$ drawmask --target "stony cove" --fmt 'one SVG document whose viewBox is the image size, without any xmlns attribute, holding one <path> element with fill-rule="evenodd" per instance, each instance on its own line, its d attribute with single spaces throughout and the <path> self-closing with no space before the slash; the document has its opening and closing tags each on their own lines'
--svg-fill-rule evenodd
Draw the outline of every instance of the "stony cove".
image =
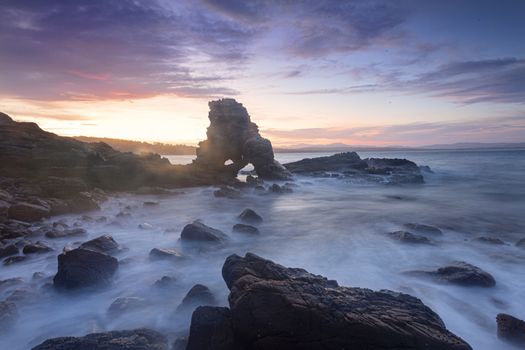
<svg viewBox="0 0 525 350">
<path fill-rule="evenodd" d="M 19 349 L 231 349 L 472 349 L 467 340 L 453 332 L 422 296 L 411 296 L 413 289 L 402 284 L 399 290 L 365 288 L 336 281 L 299 267 L 285 267 L 277 260 L 251 253 L 253 247 L 271 255 L 283 248 L 289 248 L 287 258 L 297 254 L 295 243 L 304 249 L 322 249 L 323 240 L 304 246 L 312 238 L 299 232 L 285 239 L 279 229 L 310 226 L 323 232 L 331 229 L 317 226 L 314 217 L 320 221 L 334 213 L 323 211 L 323 204 L 313 209 L 312 217 L 296 217 L 289 201 L 303 201 L 312 206 L 333 191 L 332 183 L 345 188 L 345 202 L 357 200 L 360 192 L 351 192 L 355 184 L 387 191 L 381 200 L 408 205 L 433 173 L 429 167 L 401 158 L 366 157 L 350 152 L 301 159 L 281 164 L 277 161 L 270 141 L 262 136 L 244 106 L 233 99 L 209 101 L 207 139 L 200 142 L 192 164 L 174 165 L 158 154 L 139 155 L 117 151 L 103 143 L 87 143 L 45 132 L 35 124 L 17 122 L 5 114 L 0 114 L 0 254 L 7 277 L 0 280 L 0 332 L 14 332 L 8 347 Z M 399 276 L 420 285 L 429 295 L 438 290 L 489 290 L 498 288 L 498 277 L 456 255 L 459 259 L 402 271 Z M 447 245 L 459 244 L 450 233 L 461 228 L 449 225 L 433 226 L 425 222 L 399 221 L 391 227 L 375 227 L 381 234 L 371 240 L 387 247 L 402 247 L 404 255 L 420 250 L 426 254 Z M 18 333 L 26 313 L 48 311 L 44 304 L 48 301 L 57 309 L 62 301 L 73 307 L 83 298 L 98 306 L 96 298 L 111 299 L 111 304 L 82 321 L 93 325 L 63 335 L 58 327 L 49 327 L 27 339 Z M 522 347 L 525 331 L 521 319 L 502 312 L 493 318 L 501 340 Z M 487 250 L 499 245 L 512 250 L 519 261 L 522 244 L 482 236 L 469 238 L 469 243 Z M 141 239 L 152 243 L 137 250 L 132 237 L 124 244 L 109 231 L 124 232 L 133 225 Z M 34 268 L 32 261 L 54 271 L 52 275 L 35 270 L 29 278 L 15 275 L 18 267 Z M 132 290 L 118 286 L 124 276 L 136 283 L 155 273 L 155 281 Z M 204 272 L 199 283 L 179 274 L 197 267 Z M 220 280 L 221 275 L 226 288 L 220 292 L 206 281 Z M 123 328 L 119 325 L 133 324 L 142 315 L 146 321 L 140 328 Z M 183 224 L 169 228 L 171 214 Z M 162 211 L 158 224 L 147 221 Z M 501 299 L 493 298 L 492 305 L 506 305 Z M 452 304 L 462 306 L 461 302 L 446 294 Z M 221 223 L 221 228 L 209 223 L 210 219 Z M 298 191 L 307 199 L 293 198 Z M 171 306 L 170 315 L 159 317 Z M 357 251 L 344 252 L 345 259 Z M 138 269 L 148 264 L 148 273 Z M 61 317 L 73 317 L 64 310 Z M 312 197 L 321 188 L 321 197 Z M 251 163 L 253 170 L 242 170 Z M 234 215 L 229 211 L 243 207 Z M 345 220 L 344 212 L 336 221 Z"/>
</svg>

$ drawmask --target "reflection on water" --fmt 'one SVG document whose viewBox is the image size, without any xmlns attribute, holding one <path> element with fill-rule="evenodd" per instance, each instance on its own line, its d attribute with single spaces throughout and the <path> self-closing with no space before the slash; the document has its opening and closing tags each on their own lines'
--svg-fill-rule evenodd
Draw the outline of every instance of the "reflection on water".
<svg viewBox="0 0 525 350">
<path fill-rule="evenodd" d="M 215 198 L 211 187 L 187 189 L 183 195 L 162 197 L 124 195 L 111 199 L 95 217 L 107 216 L 107 223 L 82 223 L 89 233 L 85 240 L 108 232 L 126 249 L 119 254 L 120 266 L 112 288 L 83 295 L 56 294 L 47 284 L 49 280 L 32 280 L 33 272 L 41 271 L 52 277 L 57 270 L 56 255 L 70 240 L 49 240 L 56 250 L 53 254 L 33 257 L 29 261 L 1 268 L 2 279 L 20 276 L 25 282 L 11 287 L 0 287 L 2 300 L 16 288 L 24 288 L 39 294 L 20 303 L 20 317 L 14 329 L 0 338 L 0 349 L 25 349 L 50 337 L 84 334 L 103 330 L 148 327 L 174 334 L 187 329 L 190 315 L 177 313 L 175 309 L 192 285 L 199 283 L 209 286 L 221 304 L 227 305 L 227 289 L 221 277 L 221 268 L 226 255 L 250 251 L 288 266 L 297 266 L 339 281 L 343 285 L 402 291 L 419 297 L 442 317 L 449 329 L 465 339 L 476 349 L 512 349 L 496 338 L 495 315 L 503 311 L 525 319 L 525 250 L 514 247 L 514 242 L 525 236 L 525 183 L 522 175 L 525 170 L 525 151 L 492 152 L 388 152 L 376 154 L 362 152 L 361 156 L 405 157 L 431 167 L 436 173 L 426 176 L 427 183 L 423 186 L 401 187 L 355 184 L 335 179 L 299 178 L 292 194 L 269 196 L 248 195 L 238 200 Z M 187 261 L 149 261 L 148 254 L 152 248 L 177 248 L 184 251 L 178 240 L 182 227 L 196 218 L 232 236 L 232 242 L 224 247 L 201 252 L 188 252 Z M 497 281 L 496 288 L 466 288 L 438 284 L 401 274 L 405 270 L 434 268 L 458 259 L 474 264 L 493 274 Z M 417 246 L 403 245 L 387 239 L 384 234 L 401 228 L 405 222 L 418 222 L 439 226 L 444 232 L 437 246 Z M 237 215 L 248 206 L 264 217 L 260 238 L 231 233 Z M 107 310 L 112 301 L 121 296 L 137 296 L 148 300 L 144 308 L 118 316 L 108 317 Z M 498 236 L 508 244 L 502 246 L 483 245 L 470 240 L 481 235 Z M 163 276 L 172 276 L 177 280 L 172 289 L 164 291 L 152 285 Z M 280 161 L 285 162 L 319 154 L 276 154 Z M 131 217 L 115 217 L 128 205 Z M 70 224 L 80 221 L 78 216 L 65 216 L 64 220 Z M 159 201 L 158 207 L 143 207 L 143 201 Z M 139 229 L 138 225 L 147 222 L 153 229 Z"/>
</svg>

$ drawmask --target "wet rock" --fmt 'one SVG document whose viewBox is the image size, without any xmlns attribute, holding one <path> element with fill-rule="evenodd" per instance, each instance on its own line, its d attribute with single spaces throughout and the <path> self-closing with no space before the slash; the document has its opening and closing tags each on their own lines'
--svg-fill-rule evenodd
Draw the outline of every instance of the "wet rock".
<svg viewBox="0 0 525 350">
<path fill-rule="evenodd" d="M 47 245 L 46 243 L 38 241 L 38 242 L 30 244 L 25 245 L 23 249 L 23 253 L 26 254 L 44 253 L 48 252 L 53 251 L 53 248 Z"/>
<path fill-rule="evenodd" d="M 424 236 L 418 235 L 405 231 L 394 231 L 396 232 L 392 232 L 388 233 L 388 236 L 393 239 L 403 243 L 416 244 L 426 244 L 430 245 L 434 243 L 431 240 Z"/>
<path fill-rule="evenodd" d="M 196 307 L 202 305 L 215 305 L 215 297 L 207 286 L 200 284 L 196 284 L 190 289 L 184 298 L 179 306 L 177 307 L 177 311 L 183 311 L 192 310 Z"/>
<path fill-rule="evenodd" d="M 219 189 L 214 191 L 214 196 L 220 198 L 224 198 L 237 199 L 241 197 L 242 195 L 241 191 L 238 190 L 230 186 L 221 186 Z"/>
<path fill-rule="evenodd" d="M 155 287 L 164 289 L 173 287 L 174 286 L 175 286 L 177 281 L 176 278 L 168 276 L 163 276 L 162 278 L 156 281 L 155 281 L 154 285 Z"/>
<path fill-rule="evenodd" d="M 180 252 L 174 249 L 157 248 L 153 248 L 150 252 L 149 254 L 149 258 L 153 260 L 168 260 L 179 261 L 185 258 L 183 254 Z"/>
<path fill-rule="evenodd" d="M 262 222 L 263 220 L 261 216 L 257 214 L 253 209 L 247 208 L 238 216 L 238 219 L 244 222 L 253 224 Z"/>
<path fill-rule="evenodd" d="M 38 205 L 24 202 L 19 202 L 9 207 L 8 213 L 8 217 L 11 219 L 27 222 L 35 222 L 50 216 L 50 208 L 42 205 Z"/>
<path fill-rule="evenodd" d="M 9 244 L 5 245 L 1 245 L 0 248 L 0 258 L 18 254 L 19 252 L 18 248 L 13 244 Z"/>
<path fill-rule="evenodd" d="M 221 231 L 208 226 L 199 221 L 194 221 L 194 222 L 185 226 L 181 234 L 181 241 L 184 242 L 205 243 L 220 244 L 224 243 L 229 240 L 229 237 Z"/>
<path fill-rule="evenodd" d="M 260 233 L 258 229 L 255 227 L 250 225 L 242 224 L 235 224 L 232 229 L 233 232 L 251 235 L 257 235 Z"/>
<path fill-rule="evenodd" d="M 7 266 L 21 262 L 27 260 L 28 258 L 27 256 L 23 256 L 17 255 L 15 256 L 10 256 L 3 260 L 3 264 L 6 266 Z"/>
<path fill-rule="evenodd" d="M 425 276 L 430 277 L 437 282 L 454 284 L 469 287 L 491 287 L 495 286 L 496 282 L 493 276 L 489 273 L 473 265 L 461 261 L 457 261 L 449 265 L 439 268 L 435 271 L 412 271 L 407 273 L 416 276 Z"/>
<path fill-rule="evenodd" d="M 147 306 L 147 302 L 145 299 L 137 297 L 120 297 L 114 300 L 108 309 L 108 315 L 112 317 L 116 317 L 120 316 L 125 313 L 127 313 L 131 311 L 135 311 L 144 307 Z"/>
<path fill-rule="evenodd" d="M 96 238 L 83 243 L 78 247 L 83 249 L 87 249 L 103 253 L 107 253 L 112 252 L 118 249 L 119 247 L 118 243 L 114 239 L 111 235 L 103 235 Z"/>
<path fill-rule="evenodd" d="M 443 234 L 441 230 L 439 228 L 432 226 L 424 224 L 414 223 L 407 223 L 403 225 L 403 226 L 408 229 L 416 232 L 424 234 L 437 235 L 441 235 Z"/>
<path fill-rule="evenodd" d="M 509 341 L 525 348 L 525 321 L 521 320 L 517 318 L 507 314 L 502 313 L 497 315 L 497 333 L 499 338 Z"/>
<path fill-rule="evenodd" d="M 268 192 L 271 193 L 276 194 L 280 194 L 289 193 L 293 191 L 289 188 L 284 186 L 280 186 L 277 184 L 273 184 L 268 188 Z"/>
<path fill-rule="evenodd" d="M 33 350 L 127 350 L 168 350 L 168 341 L 165 336 L 155 331 L 147 329 L 138 329 L 134 330 L 130 330 L 114 331 L 102 333 L 95 333 L 80 337 L 64 337 L 49 339 L 32 349 Z"/>
<path fill-rule="evenodd" d="M 252 163 L 256 172 L 261 178 L 276 179 L 286 179 L 290 177 L 290 173 L 274 159 L 273 149 L 270 141 L 264 138 L 259 134 L 257 125 L 251 121 L 250 117 L 245 107 L 233 99 L 223 99 L 209 102 L 210 111 L 209 115 L 210 125 L 207 130 L 207 139 L 199 143 L 196 160 L 191 164 L 205 173 L 221 174 L 233 180 L 237 175 L 238 171 L 245 167 L 248 163 Z"/>
<path fill-rule="evenodd" d="M 35 280 L 40 280 L 46 277 L 46 274 L 43 272 L 34 272 L 32 276 L 32 279 Z"/>
<path fill-rule="evenodd" d="M 60 289 L 74 289 L 104 286 L 110 285 L 112 277 L 115 273 L 118 267 L 118 260 L 106 254 L 86 249 L 77 248 L 58 255 L 58 271 L 54 278 L 54 286 Z"/>
<path fill-rule="evenodd" d="M 71 229 L 59 230 L 54 230 L 46 232 L 45 236 L 50 239 L 67 237 L 80 236 L 87 235 L 87 231 L 85 229 L 81 228 L 75 228 Z"/>
<path fill-rule="evenodd" d="M 339 287 L 336 282 L 298 268 L 287 268 L 249 253 L 244 258 L 234 255 L 227 258 L 223 267 L 223 277 L 230 291 L 229 300 L 231 316 L 231 330 L 236 349 L 357 349 L 380 350 L 391 349 L 464 350 L 471 349 L 469 345 L 446 329 L 443 320 L 417 298 L 404 294 L 385 290 L 376 292 L 368 289 Z M 197 323 L 195 329 L 203 329 L 195 340 L 191 330 L 188 344 L 207 338 L 212 339 L 216 329 L 228 326 L 228 315 L 226 311 L 222 317 L 211 317 L 207 327 L 197 327 L 202 320 L 197 313 L 191 321 Z M 219 344 L 212 344 L 208 349 L 220 348 Z"/>
<path fill-rule="evenodd" d="M 0 301 L 0 334 L 7 329 L 12 326 L 18 316 L 18 311 L 16 306 L 13 302 L 7 301 Z"/>
<path fill-rule="evenodd" d="M 235 350 L 240 348 L 235 347 L 231 313 L 229 309 L 224 307 L 198 306 L 193 313 L 190 328 L 190 335 L 187 341 L 187 346 L 183 349 L 190 350 L 218 349 L 225 350 Z"/>
<path fill-rule="evenodd" d="M 518 247 L 525 248 L 525 238 L 520 239 L 518 242 L 517 241 L 515 245 Z"/>
<path fill-rule="evenodd" d="M 145 201 L 143 204 L 144 207 L 154 207 L 159 206 L 159 202 L 153 201 Z"/>
<path fill-rule="evenodd" d="M 485 244 L 496 245 L 503 245 L 505 244 L 501 239 L 493 237 L 489 237 L 481 236 L 483 237 L 478 237 L 474 240 L 477 242 Z"/>
</svg>

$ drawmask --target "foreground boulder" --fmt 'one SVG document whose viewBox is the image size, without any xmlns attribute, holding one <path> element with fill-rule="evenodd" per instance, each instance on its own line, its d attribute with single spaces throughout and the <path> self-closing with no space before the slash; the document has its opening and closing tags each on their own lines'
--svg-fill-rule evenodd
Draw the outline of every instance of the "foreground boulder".
<svg viewBox="0 0 525 350">
<path fill-rule="evenodd" d="M 194 222 L 185 226 L 181 234 L 181 241 L 185 242 L 202 243 L 221 244 L 229 240 L 229 237 L 221 231 L 208 226 L 199 221 L 194 221 Z"/>
<path fill-rule="evenodd" d="M 229 300 L 231 319 L 226 311 L 217 308 L 214 313 L 207 309 L 199 309 L 193 314 L 188 349 L 349 349 L 366 349 L 370 350 L 401 349 L 456 350 L 471 349 L 467 343 L 447 330 L 438 315 L 416 298 L 405 294 L 385 290 L 376 292 L 368 289 L 340 287 L 336 282 L 297 268 L 287 268 L 249 253 L 244 258 L 234 255 L 227 258 L 223 267 L 223 277 L 230 291 Z M 232 339 L 223 339 L 220 334 L 231 334 Z M 231 323 L 231 333 L 223 329 Z M 210 339 L 217 339 L 217 343 L 210 343 Z"/>
<path fill-rule="evenodd" d="M 106 254 L 87 249 L 77 248 L 58 255 L 58 271 L 54 278 L 54 285 L 60 289 L 74 289 L 90 287 L 98 287 L 110 285 L 112 277 L 118 268 L 118 260 Z"/>
<path fill-rule="evenodd" d="M 497 333 L 499 338 L 504 339 L 517 344 L 518 345 L 525 346 L 525 321 L 519 319 L 510 315 L 501 313 L 497 315 Z"/>
<path fill-rule="evenodd" d="M 31 349 L 34 350 L 126 350 L 168 350 L 168 342 L 165 336 L 155 331 L 147 329 L 138 329 L 134 330 L 113 331 L 104 333 L 95 333 L 87 335 L 83 337 L 64 337 L 49 339 Z"/>
<path fill-rule="evenodd" d="M 441 267 L 434 271 L 411 271 L 407 273 L 409 274 L 417 276 L 429 277 L 440 283 L 447 283 L 470 287 L 491 287 L 495 286 L 496 282 L 493 276 L 489 273 L 476 266 L 467 263 L 462 261 L 457 261 L 443 267 Z"/>
</svg>

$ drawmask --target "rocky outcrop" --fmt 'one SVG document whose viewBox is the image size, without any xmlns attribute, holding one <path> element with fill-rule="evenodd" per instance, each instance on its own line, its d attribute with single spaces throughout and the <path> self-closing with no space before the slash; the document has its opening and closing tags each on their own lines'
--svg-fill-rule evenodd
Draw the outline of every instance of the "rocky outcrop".
<svg viewBox="0 0 525 350">
<path fill-rule="evenodd" d="M 54 286 L 60 289 L 74 289 L 100 287 L 110 285 L 112 277 L 115 273 L 118 267 L 118 260 L 106 254 L 86 249 L 78 248 L 63 253 L 58 256 L 58 271 L 54 278 Z"/>
<path fill-rule="evenodd" d="M 249 253 L 244 258 L 234 255 L 227 258 L 223 267 L 223 277 L 230 291 L 229 300 L 230 312 L 223 309 L 199 308 L 193 313 L 187 349 L 221 349 L 225 350 L 242 349 L 359 349 L 378 350 L 393 349 L 461 350 L 471 349 L 467 343 L 447 330 L 438 315 L 416 298 L 405 294 L 385 290 L 376 292 L 368 289 L 340 287 L 336 282 L 297 268 L 287 268 Z"/>
<path fill-rule="evenodd" d="M 31 349 L 33 350 L 69 350 L 73 349 L 78 350 L 169 350 L 168 342 L 166 337 L 155 331 L 147 329 L 138 329 L 134 330 L 113 331 L 104 333 L 95 333 L 87 335 L 83 337 L 64 337 L 49 339 Z"/>
<path fill-rule="evenodd" d="M 515 343 L 516 345 L 525 346 L 525 321 L 519 319 L 510 315 L 501 313 L 497 315 L 497 333 L 499 338 Z"/>
<path fill-rule="evenodd" d="M 346 178 L 376 182 L 394 184 L 414 184 L 425 182 L 420 169 L 415 163 L 405 159 L 383 159 L 375 158 L 361 159 L 356 152 L 346 152 L 323 157 L 313 158 L 308 158 L 295 162 L 284 164 L 284 167 L 294 174 L 322 177 L 329 177 Z"/>
<path fill-rule="evenodd" d="M 249 163 L 253 164 L 255 171 L 261 178 L 274 179 L 287 179 L 291 176 L 288 171 L 274 159 L 274 154 L 271 142 L 260 135 L 256 124 L 252 122 L 250 117 L 245 107 L 233 99 L 222 99 L 209 102 L 210 109 L 209 114 L 210 125 L 207 130 L 207 139 L 199 143 L 197 151 L 197 157 L 193 164 L 197 168 L 203 169 L 203 171 L 228 177 L 236 176 L 238 172 Z M 227 164 L 228 160 L 232 163 Z"/>
<path fill-rule="evenodd" d="M 456 261 L 447 266 L 441 267 L 434 271 L 411 271 L 407 273 L 416 276 L 429 277 L 438 282 L 443 283 L 447 283 L 470 287 L 491 287 L 495 286 L 496 282 L 493 276 L 489 273 L 476 266 L 467 263 L 462 261 Z"/>
</svg>

